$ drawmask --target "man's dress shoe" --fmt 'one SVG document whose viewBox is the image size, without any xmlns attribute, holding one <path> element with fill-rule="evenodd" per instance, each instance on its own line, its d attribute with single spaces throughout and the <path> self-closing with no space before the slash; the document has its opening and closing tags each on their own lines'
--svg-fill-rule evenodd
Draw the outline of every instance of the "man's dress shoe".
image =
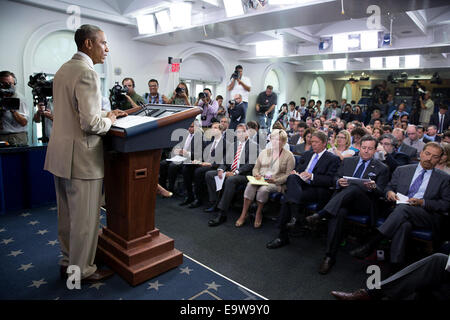
<svg viewBox="0 0 450 320">
<path fill-rule="evenodd" d="M 319 268 L 319 273 L 324 275 L 328 273 L 331 269 L 335 262 L 335 260 L 330 257 L 325 257 L 321 264 Z"/>
<path fill-rule="evenodd" d="M 181 206 L 184 206 L 189 204 L 193 202 L 194 200 L 195 199 L 185 198 L 186 199 L 182 202 L 178 204 Z"/>
<path fill-rule="evenodd" d="M 367 257 L 372 253 L 373 249 L 369 244 L 365 244 L 351 251 L 350 254 L 352 256 L 359 259 L 363 259 Z"/>
<path fill-rule="evenodd" d="M 317 224 L 320 220 L 320 218 L 319 214 L 315 213 L 314 214 L 307 217 L 305 219 L 309 226 L 313 226 Z"/>
<path fill-rule="evenodd" d="M 222 212 L 221 212 L 215 216 L 215 217 L 208 221 L 208 225 L 211 227 L 217 226 L 225 222 L 227 218 L 227 216 Z"/>
<path fill-rule="evenodd" d="M 269 249 L 274 249 L 279 248 L 288 244 L 289 244 L 289 238 L 284 239 L 278 238 L 277 238 L 266 244 L 266 247 Z"/>
<path fill-rule="evenodd" d="M 104 269 L 103 270 L 97 269 L 93 274 L 88 277 L 84 279 L 82 279 L 82 283 L 93 283 L 101 281 L 106 279 L 112 276 L 114 273 L 113 271 Z"/>
<path fill-rule="evenodd" d="M 189 204 L 188 208 L 197 208 L 201 206 L 202 205 L 200 201 L 199 200 L 195 200 L 195 201 L 190 204 Z"/>
<path fill-rule="evenodd" d="M 215 212 L 217 212 L 219 209 L 214 205 L 206 209 L 204 209 L 204 212 L 210 213 Z"/>
<path fill-rule="evenodd" d="M 360 289 L 352 293 L 340 292 L 336 291 L 332 291 L 331 294 L 332 295 L 336 298 L 340 300 L 371 300 L 371 298 L 367 291 L 363 289 Z"/>
</svg>

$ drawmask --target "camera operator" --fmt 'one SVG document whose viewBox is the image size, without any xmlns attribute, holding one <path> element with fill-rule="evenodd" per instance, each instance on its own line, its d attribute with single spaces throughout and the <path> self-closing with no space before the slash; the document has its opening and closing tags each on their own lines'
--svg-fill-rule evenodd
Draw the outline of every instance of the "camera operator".
<svg viewBox="0 0 450 320">
<path fill-rule="evenodd" d="M 37 123 L 41 123 L 42 115 L 45 119 L 44 123 L 46 136 L 48 138 L 50 137 L 52 128 L 54 114 L 53 116 L 53 105 L 52 101 L 49 100 L 46 106 L 44 102 L 39 102 L 37 106 L 37 110 L 33 117 L 33 121 Z M 47 141 L 42 141 L 45 142 Z"/>
<path fill-rule="evenodd" d="M 434 103 L 431 99 L 429 91 L 425 91 L 425 92 L 424 96 L 420 95 L 419 99 L 421 111 L 419 121 L 423 126 L 427 126 L 430 121 L 430 118 L 434 111 Z"/>
<path fill-rule="evenodd" d="M 268 85 L 265 91 L 261 92 L 258 96 L 256 102 L 256 113 L 258 118 L 258 122 L 260 126 L 260 129 L 265 129 L 270 128 L 274 112 L 275 107 L 277 103 L 277 95 L 273 91 L 273 86 Z"/>
<path fill-rule="evenodd" d="M 20 99 L 20 105 L 18 110 L 8 110 L 0 103 L 0 141 L 7 141 L 12 146 L 23 146 L 28 144 L 27 127 L 29 115 L 29 111 L 27 106 L 23 99 Z M 15 75 L 11 72 L 7 71 L 0 71 L 0 86 L 2 90 L 0 98 L 19 98 L 15 91 L 15 87 L 17 83 Z M 9 90 L 5 94 L 3 90 Z"/>
<path fill-rule="evenodd" d="M 234 72 L 231 77 L 231 80 L 227 88 L 229 92 L 229 97 L 235 97 L 236 94 L 240 94 L 242 98 L 242 102 L 244 107 L 244 117 L 241 122 L 245 122 L 245 117 L 248 107 L 249 93 L 251 89 L 251 82 L 249 78 L 243 75 L 243 68 L 241 65 L 237 65 Z"/>
<path fill-rule="evenodd" d="M 145 102 L 143 97 L 136 93 L 134 89 L 135 87 L 135 81 L 131 78 L 124 78 L 122 81 L 122 86 L 128 88 L 128 92 L 125 96 L 127 100 L 119 105 L 119 109 L 123 110 L 127 110 L 133 108 L 139 108 L 141 103 L 144 104 Z"/>
<path fill-rule="evenodd" d="M 245 115 L 244 104 L 242 100 L 242 96 L 239 94 L 234 95 L 234 99 L 229 101 L 228 111 L 230 116 L 230 122 L 229 129 L 234 130 L 235 130 L 238 124 L 240 123 L 244 123 L 245 119 Z"/>
<path fill-rule="evenodd" d="M 167 104 L 184 105 L 190 105 L 189 98 L 189 94 L 188 89 L 186 84 L 182 82 L 181 81 L 175 89 L 172 96 L 167 102 Z"/>
<path fill-rule="evenodd" d="M 199 115 L 201 120 L 202 126 L 203 128 L 207 128 L 211 127 L 211 120 L 216 117 L 218 110 L 218 102 L 210 97 L 212 94 L 210 88 L 204 88 L 203 92 L 199 93 L 198 99 L 195 104 L 195 106 L 199 106 L 203 109 L 202 113 Z"/>
<path fill-rule="evenodd" d="M 160 95 L 158 91 L 159 87 L 159 82 L 155 79 L 150 79 L 148 83 L 149 91 L 149 93 L 145 93 L 143 97 L 146 104 L 148 103 L 155 104 L 163 104 L 167 103 L 168 99 L 165 95 Z"/>
</svg>

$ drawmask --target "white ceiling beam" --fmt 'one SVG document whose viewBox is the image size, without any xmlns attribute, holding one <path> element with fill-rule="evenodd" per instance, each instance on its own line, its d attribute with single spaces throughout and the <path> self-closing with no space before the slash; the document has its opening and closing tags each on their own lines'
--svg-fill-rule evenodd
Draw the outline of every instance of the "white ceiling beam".
<svg viewBox="0 0 450 320">
<path fill-rule="evenodd" d="M 287 28 L 279 30 L 280 33 L 288 34 L 296 38 L 300 39 L 305 40 L 312 43 L 317 44 L 319 43 L 319 39 L 316 38 L 303 32 L 299 31 L 295 29 L 290 29 Z"/>
<path fill-rule="evenodd" d="M 246 52 L 248 53 L 249 51 L 247 47 L 245 46 L 240 45 L 236 43 L 232 43 L 228 42 L 218 39 L 210 39 L 206 40 L 198 41 L 198 42 L 206 44 L 233 50 L 238 51 Z"/>
<path fill-rule="evenodd" d="M 426 22 L 421 14 L 415 11 L 409 11 L 405 14 L 412 20 L 416 26 L 421 32 L 424 35 L 426 35 L 427 31 Z"/>
</svg>

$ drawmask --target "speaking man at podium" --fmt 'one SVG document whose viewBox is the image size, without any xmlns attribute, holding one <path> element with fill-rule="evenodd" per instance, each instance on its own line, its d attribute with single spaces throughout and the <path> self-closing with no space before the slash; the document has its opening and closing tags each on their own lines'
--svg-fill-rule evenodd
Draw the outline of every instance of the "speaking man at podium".
<svg viewBox="0 0 450 320">
<path fill-rule="evenodd" d="M 91 282 L 100 281 L 111 275 L 111 271 L 97 269 L 94 260 L 97 248 L 102 181 L 104 174 L 103 145 L 101 135 L 106 134 L 118 116 L 126 115 L 124 111 L 118 110 L 107 112 L 101 110 L 101 97 L 99 77 L 94 69 L 94 64 L 103 64 L 109 50 L 104 32 L 96 26 L 90 25 L 83 25 L 75 32 L 75 41 L 79 51 L 55 73 L 53 85 L 54 107 L 54 118 L 53 129 L 48 146 L 44 168 L 54 174 L 58 213 L 58 238 L 60 243 L 62 255 L 60 272 L 62 277 L 66 276 L 67 267 L 74 264 L 80 268 L 82 281 Z"/>
</svg>

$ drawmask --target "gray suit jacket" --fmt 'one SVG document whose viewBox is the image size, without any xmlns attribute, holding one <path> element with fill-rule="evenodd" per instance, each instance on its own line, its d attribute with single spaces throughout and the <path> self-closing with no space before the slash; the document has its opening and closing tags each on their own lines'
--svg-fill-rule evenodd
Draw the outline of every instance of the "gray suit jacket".
<svg viewBox="0 0 450 320">
<path fill-rule="evenodd" d="M 59 177 L 69 179 L 75 178 L 80 179 L 101 179 L 104 175 L 103 142 L 100 135 L 106 134 L 112 124 L 111 120 L 106 117 L 107 112 L 101 111 L 101 97 L 99 77 L 93 66 L 92 61 L 76 53 L 71 60 L 62 65 L 55 75 L 53 83 L 54 113 L 53 129 L 48 146 L 44 168 Z"/>
<path fill-rule="evenodd" d="M 410 159 L 410 160 L 416 158 L 417 158 L 417 149 L 408 145 L 404 143 L 403 142 L 400 146 L 398 151 L 403 153 L 407 155 Z"/>
</svg>

